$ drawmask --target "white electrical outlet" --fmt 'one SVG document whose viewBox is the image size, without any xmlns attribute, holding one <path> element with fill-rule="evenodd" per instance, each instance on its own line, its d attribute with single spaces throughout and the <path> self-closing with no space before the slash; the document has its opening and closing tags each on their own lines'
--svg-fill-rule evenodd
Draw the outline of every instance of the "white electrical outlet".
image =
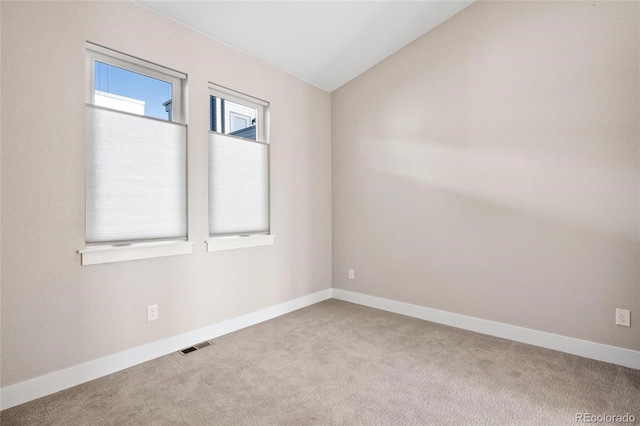
<svg viewBox="0 0 640 426">
<path fill-rule="evenodd" d="M 149 305 L 147 309 L 148 319 L 148 321 L 153 321 L 157 320 L 159 316 L 158 311 L 158 306 L 157 304 L 155 305 Z"/>
<path fill-rule="evenodd" d="M 616 309 L 616 325 L 630 327 L 630 310 L 620 309 Z"/>
<path fill-rule="evenodd" d="M 355 273 L 354 269 L 348 269 L 348 278 L 352 280 L 356 279 L 355 278 Z"/>
</svg>

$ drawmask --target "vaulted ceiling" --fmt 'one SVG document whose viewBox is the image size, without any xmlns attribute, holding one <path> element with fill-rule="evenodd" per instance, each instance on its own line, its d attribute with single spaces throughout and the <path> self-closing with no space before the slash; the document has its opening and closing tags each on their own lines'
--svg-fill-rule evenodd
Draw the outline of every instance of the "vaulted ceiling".
<svg viewBox="0 0 640 426">
<path fill-rule="evenodd" d="M 134 0 L 139 4 L 186 25 L 238 50 L 280 69 L 327 91 L 332 91 L 349 81 L 435 27 L 471 4 L 473 0 L 459 1 L 162 1 Z"/>
</svg>

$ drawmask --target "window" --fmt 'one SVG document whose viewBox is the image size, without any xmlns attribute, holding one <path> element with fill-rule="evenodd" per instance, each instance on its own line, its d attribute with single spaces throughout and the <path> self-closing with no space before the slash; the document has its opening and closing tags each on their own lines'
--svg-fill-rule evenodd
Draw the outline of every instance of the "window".
<svg viewBox="0 0 640 426">
<path fill-rule="evenodd" d="M 86 155 L 86 249 L 81 251 L 83 264 L 101 263 L 191 252 L 191 244 L 187 242 L 187 136 L 183 106 L 183 92 L 187 75 L 89 43 L 87 49 Z"/>
<path fill-rule="evenodd" d="M 257 140 L 256 129 L 256 125 L 258 113 L 263 107 L 261 104 L 251 106 L 252 102 L 245 100 L 244 103 L 235 102 L 228 99 L 229 95 L 224 95 L 228 98 L 223 98 L 218 95 L 210 95 L 210 115 L 211 119 L 210 131 L 242 137 L 248 139 Z M 264 120 L 261 116 L 260 120 Z M 266 138 L 262 137 L 263 141 Z"/>
<path fill-rule="evenodd" d="M 269 212 L 269 150 L 267 114 L 268 110 L 267 102 L 215 85 L 210 85 L 209 179 L 209 221 L 210 237 L 207 241 L 208 251 L 272 244 L 275 237 L 271 234 Z"/>
<path fill-rule="evenodd" d="M 87 103 L 134 114 L 175 122 L 184 123 L 185 121 L 182 115 L 182 93 L 186 75 L 112 50 L 87 43 Z"/>
</svg>

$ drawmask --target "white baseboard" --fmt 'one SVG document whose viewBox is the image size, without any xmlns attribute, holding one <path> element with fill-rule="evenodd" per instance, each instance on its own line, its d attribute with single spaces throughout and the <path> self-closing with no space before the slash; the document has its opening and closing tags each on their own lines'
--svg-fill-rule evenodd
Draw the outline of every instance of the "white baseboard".
<svg viewBox="0 0 640 426">
<path fill-rule="evenodd" d="M 0 389 L 0 409 L 6 409 L 113 373 L 182 349 L 203 341 L 211 339 L 260 323 L 322 301 L 331 298 L 331 288 L 238 317 L 196 330 L 101 358 Z"/>
<path fill-rule="evenodd" d="M 88 362 L 0 389 L 0 409 L 6 409 L 113 373 L 168 354 L 200 342 L 218 337 L 277 317 L 331 298 L 417 318 L 485 334 L 555 350 L 636 369 L 640 369 L 640 352 L 553 334 L 448 312 L 334 288 L 325 290 L 196 330 Z"/>
<path fill-rule="evenodd" d="M 333 298 L 361 305 L 404 315 L 459 328 L 554 350 L 636 369 L 640 369 L 640 351 L 636 351 L 583 340 L 501 323 L 448 312 L 411 304 L 333 288 L 332 293 Z"/>
</svg>

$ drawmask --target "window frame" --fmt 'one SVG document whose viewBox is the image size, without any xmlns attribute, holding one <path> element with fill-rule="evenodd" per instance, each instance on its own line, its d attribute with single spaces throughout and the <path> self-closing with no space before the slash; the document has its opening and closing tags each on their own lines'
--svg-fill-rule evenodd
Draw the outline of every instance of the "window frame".
<svg viewBox="0 0 640 426">
<path fill-rule="evenodd" d="M 137 115 L 128 112 L 101 106 L 95 105 L 95 65 L 97 61 L 151 78 L 170 83 L 172 88 L 172 110 L 170 114 L 171 119 L 164 119 L 142 115 L 138 116 L 148 119 L 168 122 L 187 128 L 186 100 L 187 74 L 134 57 L 90 42 L 85 42 L 86 104 L 92 107 L 110 110 L 125 114 Z M 188 144 L 187 142 L 186 165 L 187 184 L 185 191 L 187 210 L 185 218 L 186 232 L 185 238 L 176 239 L 172 238 L 153 240 L 137 240 L 113 243 L 87 243 L 85 234 L 85 248 L 77 251 L 81 254 L 81 265 L 90 265 L 123 261 L 152 258 L 192 253 L 194 243 L 189 240 L 189 226 L 188 201 L 189 197 L 188 174 Z M 85 213 L 85 228 L 86 226 L 86 211 Z"/>
<path fill-rule="evenodd" d="M 267 101 L 209 82 L 208 99 L 209 116 L 211 120 L 211 109 L 210 100 L 212 96 L 256 109 L 256 140 L 211 130 L 207 132 L 230 138 L 236 138 L 244 141 L 263 144 L 267 146 L 267 195 L 268 233 L 248 233 L 211 235 L 211 229 L 208 230 L 209 236 L 206 242 L 208 252 L 243 248 L 269 245 L 273 245 L 275 241 L 275 236 L 272 232 L 271 209 L 271 151 L 269 118 L 270 120 L 270 105 Z M 209 187 L 207 192 L 208 200 L 208 206 L 210 206 L 209 199 L 211 195 Z M 209 169 L 212 164 L 208 163 Z"/>
<path fill-rule="evenodd" d="M 220 85 L 209 82 L 208 91 L 209 97 L 213 96 L 234 102 L 246 106 L 256 109 L 256 142 L 261 142 L 270 145 L 269 136 L 269 102 L 233 90 Z M 234 135 L 211 130 L 209 132 L 219 133 L 226 136 L 235 137 Z M 209 117 L 212 112 L 209 105 Z"/>
<path fill-rule="evenodd" d="M 163 121 L 186 124 L 186 117 L 185 98 L 187 75 L 183 73 L 110 49 L 88 42 L 86 44 L 86 79 L 86 98 L 85 102 L 95 106 L 95 62 L 97 61 L 139 74 L 147 77 L 166 82 L 171 84 L 172 90 L 172 107 L 171 118 Z M 155 117 L 144 116 L 148 118 L 163 120 Z"/>
</svg>

